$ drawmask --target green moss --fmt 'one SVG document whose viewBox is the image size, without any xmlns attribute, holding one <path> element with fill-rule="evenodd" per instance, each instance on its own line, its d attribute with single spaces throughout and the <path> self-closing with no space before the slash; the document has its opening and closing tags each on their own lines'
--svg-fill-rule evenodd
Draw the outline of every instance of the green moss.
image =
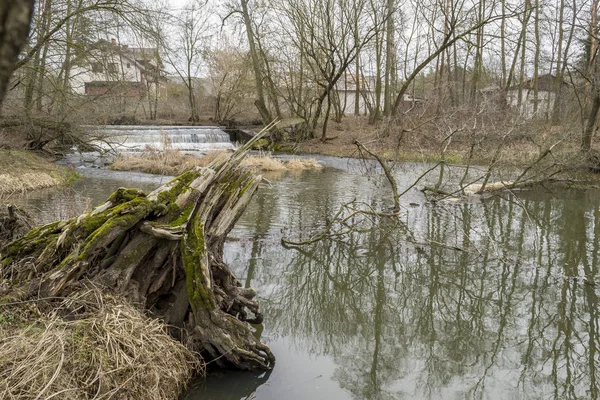
<svg viewBox="0 0 600 400">
<path fill-rule="evenodd" d="M 265 149 L 269 146 L 270 142 L 268 139 L 263 139 L 265 138 L 257 140 L 252 146 L 253 151 L 254 150 L 258 150 Z"/>
<path fill-rule="evenodd" d="M 40 253 L 46 245 L 50 239 L 58 235 L 53 235 L 62 221 L 57 221 L 52 223 L 30 230 L 25 236 L 0 248 L 0 254 L 7 256 L 17 256 L 29 253 Z"/>
<path fill-rule="evenodd" d="M 102 226 L 106 220 L 107 216 L 111 213 L 112 209 L 103 212 L 92 216 L 91 215 L 85 218 L 81 221 L 82 230 L 81 235 L 76 236 L 86 236 L 90 234 Z"/>
<path fill-rule="evenodd" d="M 186 284 L 189 304 L 195 314 L 201 309 L 207 309 L 211 310 L 215 308 L 214 300 L 204 286 L 204 281 L 209 277 L 204 277 L 202 271 L 200 264 L 206 255 L 206 251 L 204 239 L 204 226 L 195 220 L 193 228 L 187 234 L 186 239 L 182 245 L 182 256 L 186 278 Z"/>
<path fill-rule="evenodd" d="M 89 234 L 86 246 L 79 256 L 79 259 L 85 259 L 89 251 L 96 249 L 101 242 L 114 230 L 118 228 L 121 232 L 129 229 L 152 212 L 155 208 L 155 203 L 144 197 L 136 197 L 129 201 L 114 207 L 101 213 L 97 216 L 88 218 L 92 221 L 86 230 L 91 229 L 104 219 L 104 222 Z"/>
<path fill-rule="evenodd" d="M 169 223 L 170 226 L 175 227 L 180 226 L 184 223 L 188 221 L 190 215 L 193 210 L 195 205 L 193 204 L 189 204 L 185 209 L 180 212 L 178 217 L 176 219 Z"/>
<path fill-rule="evenodd" d="M 119 188 L 107 199 L 114 204 L 119 204 L 131 201 L 139 197 L 144 197 L 146 196 L 144 192 L 138 189 L 132 188 Z"/>
<path fill-rule="evenodd" d="M 270 147 L 270 150 L 275 152 L 290 153 L 294 152 L 294 146 L 283 143 L 277 142 L 272 144 Z"/>
<path fill-rule="evenodd" d="M 222 181 L 221 185 L 223 190 L 225 194 L 224 198 L 227 199 L 233 196 L 238 198 L 242 197 L 245 193 L 252 185 L 255 179 L 253 175 L 248 172 L 243 174 L 231 172 L 226 175 Z"/>
<path fill-rule="evenodd" d="M 173 180 L 177 182 L 170 190 L 159 193 L 157 199 L 157 203 L 166 208 L 166 212 L 162 213 L 166 215 L 165 219 L 177 218 L 181 218 L 179 206 L 177 206 L 176 201 L 180 194 L 184 193 L 187 190 L 189 190 L 189 184 L 202 174 L 197 171 L 189 170 Z M 186 218 L 189 214 L 189 211 Z"/>
<path fill-rule="evenodd" d="M 175 195 L 174 190 L 179 186 L 176 186 L 176 187 L 170 190 L 159 193 L 157 200 L 159 203 L 167 205 L 175 202 L 177 195 Z"/>
</svg>

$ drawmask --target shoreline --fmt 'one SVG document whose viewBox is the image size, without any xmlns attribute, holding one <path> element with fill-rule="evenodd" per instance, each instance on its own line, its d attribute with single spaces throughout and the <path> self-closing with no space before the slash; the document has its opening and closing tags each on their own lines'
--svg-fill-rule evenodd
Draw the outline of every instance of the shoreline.
<svg viewBox="0 0 600 400">
<path fill-rule="evenodd" d="M 22 194 L 34 190 L 54 187 L 71 183 L 79 178 L 79 174 L 73 169 L 55 164 L 54 161 L 36 154 L 32 152 L 23 150 L 0 150 L 0 200 L 15 194 Z"/>
</svg>

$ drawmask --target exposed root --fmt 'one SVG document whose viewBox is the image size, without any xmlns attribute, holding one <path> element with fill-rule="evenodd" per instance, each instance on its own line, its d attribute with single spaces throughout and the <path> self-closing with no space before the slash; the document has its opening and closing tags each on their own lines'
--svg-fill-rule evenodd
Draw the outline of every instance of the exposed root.
<svg viewBox="0 0 600 400">
<path fill-rule="evenodd" d="M 240 165 L 252 143 L 251 141 L 224 160 L 215 160 L 205 168 L 195 167 L 147 195 L 136 189 L 119 189 L 102 205 L 73 219 L 55 222 L 32 230 L 21 238 L 0 248 L 0 278 L 4 280 L 0 294 L 20 300 L 42 297 L 66 297 L 81 290 L 82 282 L 90 281 L 110 292 L 117 292 L 131 301 L 144 307 L 152 316 L 160 318 L 172 327 L 170 334 L 193 345 L 193 350 L 218 360 L 218 364 L 243 369 L 272 368 L 274 359 L 269 349 L 251 334 L 248 322 L 262 322 L 262 316 L 252 290 L 244 289 L 223 261 L 223 245 L 226 237 L 244 211 L 262 179 Z"/>
</svg>

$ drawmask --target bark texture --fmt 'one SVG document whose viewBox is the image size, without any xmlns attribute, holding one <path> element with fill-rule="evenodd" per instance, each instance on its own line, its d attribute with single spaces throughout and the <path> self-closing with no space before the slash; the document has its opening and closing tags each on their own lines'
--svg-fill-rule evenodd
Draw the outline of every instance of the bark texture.
<svg viewBox="0 0 600 400">
<path fill-rule="evenodd" d="M 0 3 L 0 107 L 4 99 L 8 83 L 16 64 L 21 49 L 27 41 L 34 4 L 34 0 L 2 0 Z"/>
<path fill-rule="evenodd" d="M 102 205 L 89 212 L 71 220 L 54 222 L 29 231 L 25 236 L 0 248 L 0 274 L 4 281 L 0 288 L 0 296 L 22 299 L 34 297 L 62 297 L 79 289 L 84 281 L 91 281 L 107 289 L 121 293 L 148 311 L 150 315 L 161 318 L 172 327 L 172 335 L 220 366 L 254 370 L 272 368 L 275 359 L 269 348 L 254 337 L 247 322 L 261 323 L 262 318 L 254 289 L 244 288 L 223 260 L 223 247 L 226 236 L 245 209 L 262 178 L 240 167 L 240 162 L 254 141 L 263 135 L 257 135 L 254 140 L 234 153 L 225 161 L 190 170 L 147 195 L 139 190 L 120 188 Z"/>
</svg>

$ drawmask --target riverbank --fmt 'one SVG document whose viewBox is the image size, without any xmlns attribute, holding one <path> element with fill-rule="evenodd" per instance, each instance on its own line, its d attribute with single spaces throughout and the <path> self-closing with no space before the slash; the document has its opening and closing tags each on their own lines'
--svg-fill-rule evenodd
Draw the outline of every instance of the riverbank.
<svg viewBox="0 0 600 400">
<path fill-rule="evenodd" d="M 40 156 L 28 151 L 18 150 L 0 150 L 0 197 L 3 197 L 18 193 L 22 193 L 30 190 L 48 188 L 72 182 L 78 178 L 78 173 L 74 170 L 56 165 L 53 160 Z"/>
<path fill-rule="evenodd" d="M 370 124 L 367 117 L 345 117 L 341 123 L 330 122 L 325 142 L 318 138 L 297 142 L 290 140 L 281 146 L 296 154 L 316 154 L 340 157 L 360 158 L 369 156 L 358 152 L 355 140 L 360 142 L 372 151 L 385 159 L 406 162 L 438 162 L 443 160 L 448 164 L 464 165 L 469 164 L 514 167 L 525 167 L 538 162 L 541 155 L 548 153 L 543 157 L 548 161 L 561 163 L 565 169 L 579 170 L 586 165 L 579 150 L 580 133 L 577 126 L 552 126 L 544 121 L 531 120 L 515 122 L 471 121 L 467 118 L 462 119 L 456 116 L 452 119 L 444 120 L 427 120 L 423 117 L 412 120 L 407 117 L 406 121 L 389 124 L 384 123 Z M 600 138 L 596 138 L 592 148 L 600 147 Z"/>
<path fill-rule="evenodd" d="M 428 206 L 419 190 L 410 190 L 403 199 L 411 231 L 433 245 L 407 246 L 405 228 L 391 230 L 387 221 L 379 228 L 352 233 L 352 241 L 333 241 L 311 246 L 305 251 L 290 250 L 277 245 L 282 238 L 303 238 L 322 225 L 324 216 L 330 215 L 333 206 L 356 199 L 365 204 L 389 204 L 384 177 L 357 173 L 353 166 L 349 170 L 328 168 L 317 174 L 300 174 L 294 179 L 273 180 L 272 186 L 260 189 L 226 242 L 227 259 L 262 297 L 265 323 L 257 330 L 279 360 L 273 373 L 226 372 L 199 379 L 181 399 L 234 398 L 270 399 L 279 398 L 322 398 L 325 392 L 331 400 L 348 399 L 356 389 L 365 398 L 390 394 L 401 399 L 403 393 L 431 394 L 418 384 L 429 379 L 436 384 L 432 391 L 458 396 L 473 390 L 476 382 L 494 378 L 498 384 L 492 388 L 477 386 L 483 395 L 499 393 L 507 398 L 527 398 L 525 389 L 511 385 L 512 377 L 506 377 L 506 365 L 493 360 L 515 360 L 509 367 L 518 372 L 523 366 L 515 352 L 535 338 L 556 332 L 577 339 L 569 325 L 560 333 L 552 316 L 561 315 L 560 304 L 571 301 L 581 305 L 567 316 L 582 323 L 578 328 L 584 342 L 593 328 L 586 305 L 594 289 L 578 279 L 556 279 L 548 273 L 596 270 L 598 260 L 593 257 L 596 238 L 584 239 L 585 232 L 595 232 L 593 214 L 600 201 L 598 191 L 561 190 L 524 192 L 517 199 L 508 194 L 488 203 L 476 201 L 460 206 L 448 205 Z M 437 349 L 450 345 L 473 350 L 458 361 L 472 367 L 457 371 L 451 362 L 444 371 L 428 369 L 432 339 Z M 559 378 L 553 381 L 542 367 L 522 370 L 523 381 L 540 392 L 538 398 L 572 387 L 572 383 Z M 374 387 L 363 384 L 373 377 L 365 373 L 350 376 L 340 375 L 339 371 L 356 371 L 356 365 L 371 365 L 373 343 L 417 343 L 399 354 L 396 347 L 382 346 L 377 353 L 380 362 L 371 369 L 380 376 L 398 377 Z M 115 182 L 94 178 L 81 186 L 101 205 L 117 186 L 131 186 L 131 181 Z M 453 298 L 468 299 L 474 292 L 481 306 L 448 310 L 420 306 L 446 293 Z M 464 325 L 464 315 L 452 322 L 455 329 L 438 332 L 421 331 L 402 321 L 433 321 L 439 327 L 461 312 L 481 330 Z M 503 337 L 490 336 L 488 315 L 501 312 L 508 316 Z M 411 165 L 399 174 L 399 186 L 408 187 L 425 171 L 421 166 Z M 585 391 L 597 370 L 597 362 L 581 373 L 574 389 Z M 59 215 L 66 202 L 84 201 L 67 192 L 59 198 L 49 197 Z M 520 329 L 541 306 L 552 311 L 526 331 Z M 532 352 L 531 364 L 544 366 L 548 352 Z M 508 299 L 500 311 L 497 305 L 485 300 L 500 293 Z M 489 346 L 499 349 L 498 357 L 489 362 Z M 407 301 L 402 293 L 418 296 L 416 301 Z M 357 164 L 355 160 L 339 160 L 340 165 Z M 506 258 L 524 261 L 506 265 Z M 361 318 L 347 318 L 349 309 Z M 460 386 L 448 389 L 448 379 Z M 534 284 L 537 298 L 530 296 Z M 579 357 L 592 360 L 586 352 Z M 578 264 L 590 260 L 590 267 Z M 573 354 L 561 354 L 559 361 Z M 443 242 L 447 247 L 434 245 Z"/>
</svg>

